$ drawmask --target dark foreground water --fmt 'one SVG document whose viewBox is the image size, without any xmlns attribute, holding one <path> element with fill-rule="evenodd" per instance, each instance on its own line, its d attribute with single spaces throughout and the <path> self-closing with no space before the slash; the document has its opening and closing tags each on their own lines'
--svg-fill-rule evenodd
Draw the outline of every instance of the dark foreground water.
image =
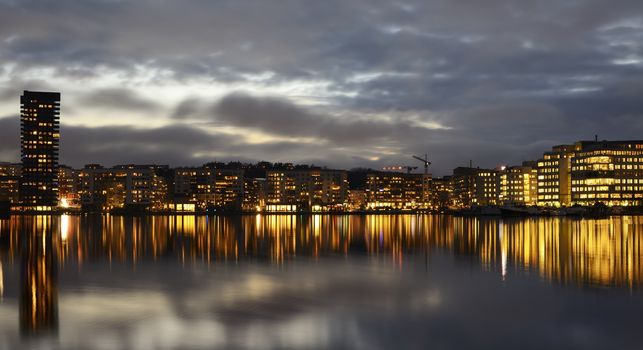
<svg viewBox="0 0 643 350">
<path fill-rule="evenodd" d="M 485 219 L 416 215 L 369 216 L 319 216 L 258 216 L 210 218 L 189 216 L 129 218 L 107 216 L 17 217 L 0 221 L 0 349 L 212 349 L 316 348 L 393 349 L 643 349 L 643 217 L 618 217 L 596 220 L 557 218 L 519 219 Z"/>
</svg>

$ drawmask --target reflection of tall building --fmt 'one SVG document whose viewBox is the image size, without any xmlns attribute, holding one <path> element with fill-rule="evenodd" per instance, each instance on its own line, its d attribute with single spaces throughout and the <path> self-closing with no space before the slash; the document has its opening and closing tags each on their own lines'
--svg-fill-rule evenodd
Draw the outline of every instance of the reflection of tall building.
<svg viewBox="0 0 643 350">
<path fill-rule="evenodd" d="M 25 327 L 30 324 L 55 325 L 56 261 L 63 266 L 81 265 L 87 261 L 133 263 L 158 261 L 161 257 L 188 263 L 210 263 L 217 260 L 266 259 L 279 263 L 286 262 L 296 257 L 346 254 L 391 256 L 394 262 L 400 262 L 408 256 L 433 250 L 445 252 L 486 271 L 501 272 L 502 278 L 528 274 L 563 284 L 628 287 L 640 288 L 643 281 L 643 218 L 626 216 L 603 219 L 538 218 L 520 219 L 479 218 L 432 215 L 258 215 L 248 216 L 148 216 L 140 217 L 118 216 L 67 216 L 61 219 L 60 240 L 51 239 L 50 220 L 15 217 L 8 221 L 0 221 L 0 238 L 5 240 L 3 247 L 12 258 L 5 260 L 11 263 L 22 250 L 23 260 L 22 308 Z M 28 321 L 28 317 L 36 317 L 35 321 Z"/>
<path fill-rule="evenodd" d="M 23 222 L 22 263 L 20 305 L 20 324 L 21 332 L 26 335 L 48 333 L 57 331 L 58 325 L 57 259 L 55 251 L 54 233 L 52 229 L 52 217 L 46 216 L 39 216 L 31 218 L 25 218 Z"/>
<path fill-rule="evenodd" d="M 1 301 L 4 295 L 4 275 L 2 261 L 0 261 L 0 299 Z"/>
<path fill-rule="evenodd" d="M 27 210 L 49 211 L 58 205 L 58 184 L 57 177 L 59 141 L 59 113 L 60 93 L 25 91 L 21 97 L 21 148 L 22 170 L 20 184 L 20 196 L 22 204 Z"/>
</svg>

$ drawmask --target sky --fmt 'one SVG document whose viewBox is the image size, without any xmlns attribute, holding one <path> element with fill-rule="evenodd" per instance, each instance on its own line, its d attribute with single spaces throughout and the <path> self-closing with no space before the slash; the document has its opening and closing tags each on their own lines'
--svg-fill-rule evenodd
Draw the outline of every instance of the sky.
<svg viewBox="0 0 643 350">
<path fill-rule="evenodd" d="M 499 0 L 320 1 L 286 0 L 0 0 L 0 161 L 19 160 L 19 96 L 22 90 L 49 90 L 62 92 L 60 163 L 78 167 L 88 164 L 158 163 L 176 166 L 197 165 L 216 160 L 292 162 L 344 168 L 404 165 L 423 166 L 410 156 L 429 154 L 433 175 L 447 175 L 456 166 L 496 167 L 536 159 L 554 145 L 594 139 L 641 139 L 643 135 L 643 3 L 639 0 L 555 0 L 521 1 Z"/>
</svg>

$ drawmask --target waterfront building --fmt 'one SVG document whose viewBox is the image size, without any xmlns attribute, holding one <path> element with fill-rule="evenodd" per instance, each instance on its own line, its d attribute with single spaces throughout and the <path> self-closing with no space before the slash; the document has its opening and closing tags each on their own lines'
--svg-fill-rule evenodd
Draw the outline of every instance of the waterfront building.
<svg viewBox="0 0 643 350">
<path fill-rule="evenodd" d="M 192 167 L 190 168 L 176 168 L 174 172 L 173 199 L 174 203 L 181 204 L 181 208 L 188 204 L 187 208 L 194 210 L 195 208 L 204 209 L 209 206 L 213 206 L 215 202 L 215 175 L 212 169 L 204 167 Z"/>
<path fill-rule="evenodd" d="M 553 147 L 551 152 L 545 152 L 542 159 L 538 160 L 537 166 L 538 186 L 538 195 L 537 204 L 540 206 L 567 206 L 571 205 L 571 160 L 574 150 L 574 145 L 560 145 Z"/>
<path fill-rule="evenodd" d="M 366 185 L 367 207 L 370 209 L 403 209 L 428 208 L 429 204 L 431 185 L 431 174 L 415 174 L 391 172 L 379 172 L 367 174 Z"/>
<path fill-rule="evenodd" d="M 590 206 L 599 203 L 609 206 L 622 206 L 643 205 L 643 141 L 596 141 L 579 141 L 571 145 L 563 145 L 554 147 L 551 152 L 546 152 L 538 162 L 538 204 L 545 206 L 564 206 L 577 205 Z"/>
<path fill-rule="evenodd" d="M 193 205 L 195 209 L 201 210 L 214 207 L 235 210 L 241 209 L 243 201 L 244 191 L 244 169 L 222 168 L 217 168 L 218 164 L 210 163 L 200 167 L 184 168 L 177 168 L 174 172 L 174 187 L 173 196 L 174 202 L 180 204 L 184 207 L 187 203 Z"/>
<path fill-rule="evenodd" d="M 244 177 L 243 197 L 242 208 L 245 211 L 261 211 L 265 206 L 265 188 L 266 178 L 254 178 Z"/>
<path fill-rule="evenodd" d="M 318 211 L 342 208 L 347 198 L 348 184 L 346 170 L 314 169 L 281 170 L 266 170 L 266 211 L 285 211 L 308 210 Z"/>
<path fill-rule="evenodd" d="M 169 187 L 169 180 L 170 180 L 168 175 L 170 172 L 169 166 L 165 165 L 154 165 L 150 167 L 153 171 L 152 184 L 151 203 L 150 208 L 153 210 L 163 210 L 167 209 L 170 203 L 169 198 L 170 198 Z"/>
<path fill-rule="evenodd" d="M 497 170 L 466 167 L 459 167 L 454 170 L 451 180 L 453 188 L 453 198 L 455 207 L 464 208 L 476 205 L 481 206 L 486 206 L 498 204 L 499 191 L 500 187 L 500 176 Z"/>
<path fill-rule="evenodd" d="M 430 197 L 430 201 L 432 209 L 445 209 L 453 206 L 453 184 L 450 176 L 444 176 L 446 177 L 432 179 Z"/>
<path fill-rule="evenodd" d="M 365 189 L 350 189 L 348 196 L 348 209 L 353 210 L 362 210 L 366 209 L 367 203 L 367 197 Z"/>
<path fill-rule="evenodd" d="M 58 169 L 59 197 L 61 208 L 78 207 L 81 205 L 79 191 L 80 184 L 79 181 L 80 178 L 79 171 L 67 166 L 61 165 Z"/>
<path fill-rule="evenodd" d="M 0 201 L 8 203 L 11 205 L 17 205 L 19 202 L 19 182 L 22 165 L 18 163 L 0 162 Z"/>
<path fill-rule="evenodd" d="M 505 168 L 500 173 L 499 204 L 510 205 L 532 206 L 537 204 L 538 188 L 538 179 L 536 162 L 523 162 L 522 166 L 513 166 Z"/>
<path fill-rule="evenodd" d="M 163 187 L 155 189 L 155 185 L 160 185 L 165 182 L 160 180 L 151 166 L 122 165 L 111 168 L 105 168 L 95 165 L 88 165 L 80 171 L 80 195 L 83 208 L 106 211 L 117 209 L 133 209 L 137 210 L 160 209 Z"/>
<path fill-rule="evenodd" d="M 244 193 L 244 170 L 240 169 L 227 169 L 213 169 L 214 177 L 214 203 L 215 207 L 224 208 L 234 210 L 240 210 L 242 206 Z"/>
<path fill-rule="evenodd" d="M 476 176 L 479 169 L 463 167 L 455 168 L 451 177 L 451 181 L 453 190 L 453 199 L 455 207 L 460 208 L 464 208 L 469 207 L 473 204 L 473 200 L 475 191 Z"/>
<path fill-rule="evenodd" d="M 609 206 L 643 206 L 643 140 L 638 141 L 583 141 L 575 143 L 575 151 L 571 163 L 571 200 L 572 204 L 588 206 L 600 203 Z"/>
<path fill-rule="evenodd" d="M 58 206 L 58 174 L 59 128 L 60 93 L 54 92 L 45 92 L 25 91 L 21 97 L 21 155 L 22 169 L 19 184 L 19 195 L 21 204 L 25 210 L 48 211 Z"/>
</svg>

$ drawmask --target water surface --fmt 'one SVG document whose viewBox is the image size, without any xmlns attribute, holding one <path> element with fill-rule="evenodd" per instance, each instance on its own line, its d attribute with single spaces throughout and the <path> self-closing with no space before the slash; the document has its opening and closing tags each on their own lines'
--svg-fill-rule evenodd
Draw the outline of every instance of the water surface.
<svg viewBox="0 0 643 350">
<path fill-rule="evenodd" d="M 595 220 L 564 218 L 486 219 L 423 215 L 325 216 L 268 216 L 206 217 L 183 216 L 129 217 L 108 216 L 16 217 L 0 221 L 0 349 L 34 348 L 51 349 L 172 349 L 251 348 L 460 349 L 464 348 L 525 349 L 643 349 L 643 240 L 643 217 L 615 217 Z"/>
</svg>

